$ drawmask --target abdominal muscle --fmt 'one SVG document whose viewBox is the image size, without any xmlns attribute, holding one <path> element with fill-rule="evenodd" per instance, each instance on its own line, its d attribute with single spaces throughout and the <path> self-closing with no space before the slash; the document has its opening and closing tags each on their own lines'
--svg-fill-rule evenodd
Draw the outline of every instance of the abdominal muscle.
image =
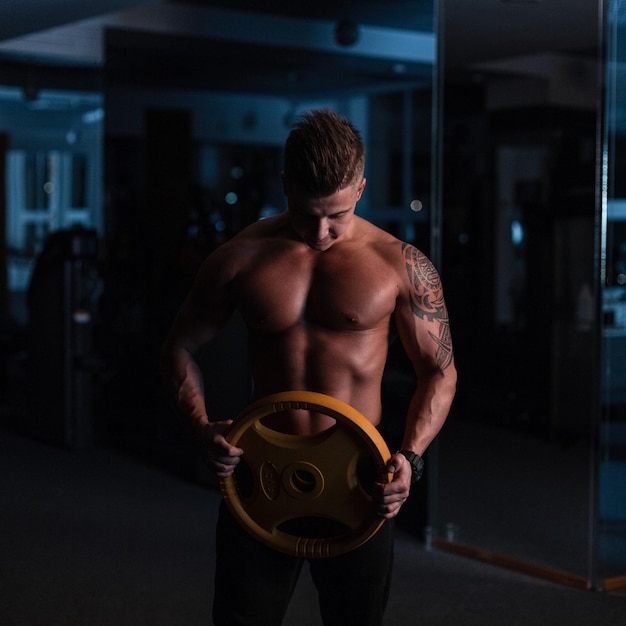
<svg viewBox="0 0 626 626">
<path fill-rule="evenodd" d="M 283 333 L 265 335 L 252 332 L 249 341 L 250 359 L 254 384 L 254 398 L 259 399 L 271 394 L 288 391 L 311 391 L 325 394 L 347 403 L 360 412 L 376 426 L 381 420 L 381 411 L 380 385 L 387 354 L 387 328 L 334 332 L 329 330 L 299 325 Z M 333 425 L 334 420 L 327 415 L 299 410 L 270 415 L 262 421 L 266 426 L 285 433 L 303 435 L 315 434 Z"/>
</svg>

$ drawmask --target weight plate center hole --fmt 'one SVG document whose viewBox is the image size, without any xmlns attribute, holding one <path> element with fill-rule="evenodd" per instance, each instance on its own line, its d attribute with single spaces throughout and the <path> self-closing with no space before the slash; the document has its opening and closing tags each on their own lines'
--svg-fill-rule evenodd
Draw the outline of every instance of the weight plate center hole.
<svg viewBox="0 0 626 626">
<path fill-rule="evenodd" d="M 292 472 L 290 481 L 292 488 L 297 492 L 303 494 L 311 494 L 316 488 L 316 478 L 312 473 L 304 469 L 300 468 Z"/>
</svg>

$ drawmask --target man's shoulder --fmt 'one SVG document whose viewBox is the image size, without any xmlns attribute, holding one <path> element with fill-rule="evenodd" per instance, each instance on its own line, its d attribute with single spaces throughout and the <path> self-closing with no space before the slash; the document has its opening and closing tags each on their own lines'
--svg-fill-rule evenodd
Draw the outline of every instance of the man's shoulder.
<svg viewBox="0 0 626 626">
<path fill-rule="evenodd" d="M 415 244 L 404 241 L 372 223 L 365 220 L 364 229 L 365 239 L 368 243 L 367 248 L 375 253 L 389 269 L 397 274 L 401 278 L 400 282 L 406 286 L 411 283 L 406 281 L 417 272 L 425 275 L 429 275 L 435 272 L 432 262 Z"/>
<path fill-rule="evenodd" d="M 402 258 L 402 250 L 405 245 L 400 239 L 382 228 L 366 220 L 362 220 L 362 232 L 365 240 L 369 246 L 390 260 Z"/>
<path fill-rule="evenodd" d="M 235 235 L 231 240 L 239 240 L 246 239 L 263 241 L 268 238 L 281 236 L 286 230 L 288 224 L 287 213 L 282 213 L 254 221 L 246 226 Z"/>
<path fill-rule="evenodd" d="M 286 227 L 286 221 L 283 213 L 253 222 L 244 227 L 235 234 L 216 250 L 228 255 L 232 254 L 239 255 L 252 250 L 269 242 L 276 238 L 285 237 Z"/>
<path fill-rule="evenodd" d="M 369 240 L 372 245 L 378 247 L 388 253 L 392 252 L 394 256 L 405 259 L 409 256 L 417 255 L 425 258 L 424 254 L 415 244 L 404 241 L 380 227 L 366 220 L 363 221 L 367 224 L 367 231 Z"/>
<path fill-rule="evenodd" d="M 251 263 L 255 263 L 259 256 L 269 249 L 275 248 L 277 241 L 281 239 L 287 240 L 286 220 L 282 214 L 251 223 L 239 231 L 210 254 L 205 263 L 222 271 L 229 270 L 235 273 Z"/>
</svg>

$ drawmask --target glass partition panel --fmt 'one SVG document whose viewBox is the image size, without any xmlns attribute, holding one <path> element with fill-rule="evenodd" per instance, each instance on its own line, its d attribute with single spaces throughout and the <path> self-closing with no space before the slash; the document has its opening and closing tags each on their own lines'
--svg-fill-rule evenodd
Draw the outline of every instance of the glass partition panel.
<svg viewBox="0 0 626 626">
<path fill-rule="evenodd" d="M 525 50 L 503 51 L 500 62 L 446 72 L 443 125 L 443 271 L 459 373 L 458 392 L 448 423 L 440 434 L 436 509 L 432 510 L 431 521 L 438 546 L 584 588 L 590 586 L 589 557 L 592 540 L 591 512 L 593 443 L 597 414 L 597 323 L 595 289 L 596 156 L 598 109 L 598 45 L 573 53 L 551 40 L 544 50 L 536 40 Z M 558 93 L 568 71 L 577 76 L 578 101 Z M 495 23 L 504 23 L 514 3 L 494 3 L 491 9 Z M 578 18 L 597 34 L 597 22 L 591 23 L 586 15 Z M 537 21 L 546 3 L 532 3 Z M 485 39 L 489 32 L 489 15 L 484 16 Z"/>
<path fill-rule="evenodd" d="M 604 163 L 606 211 L 603 236 L 602 299 L 602 416 L 599 435 L 598 524 L 599 537 L 598 562 L 598 577 L 606 587 L 626 586 L 626 183 L 623 174 L 626 170 L 626 1 L 612 0 L 608 4 L 607 47 L 607 93 L 605 155 Z"/>
</svg>

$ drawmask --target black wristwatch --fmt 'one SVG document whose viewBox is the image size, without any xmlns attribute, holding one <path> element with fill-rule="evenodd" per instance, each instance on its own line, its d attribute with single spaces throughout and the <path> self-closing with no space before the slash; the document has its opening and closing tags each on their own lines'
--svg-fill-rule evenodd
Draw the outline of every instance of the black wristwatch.
<svg viewBox="0 0 626 626">
<path fill-rule="evenodd" d="M 412 477 L 411 482 L 414 483 L 418 481 L 422 476 L 424 468 L 424 462 L 422 457 L 418 454 L 412 451 L 408 450 L 399 450 L 398 453 L 403 455 L 407 459 L 411 465 L 412 469 Z"/>
</svg>

